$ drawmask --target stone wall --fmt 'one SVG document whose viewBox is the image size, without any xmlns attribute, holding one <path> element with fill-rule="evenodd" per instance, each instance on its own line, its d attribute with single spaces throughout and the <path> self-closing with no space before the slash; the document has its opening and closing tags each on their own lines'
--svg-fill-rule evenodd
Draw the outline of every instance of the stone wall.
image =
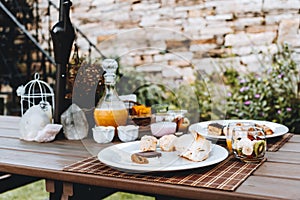
<svg viewBox="0 0 300 200">
<path fill-rule="evenodd" d="M 195 69 L 210 73 L 216 70 L 220 70 L 220 66 L 232 66 L 244 70 L 262 70 L 264 65 L 262 61 L 265 54 L 269 55 L 277 51 L 277 44 L 285 42 L 289 43 L 295 51 L 294 56 L 295 60 L 300 64 L 300 0 L 73 0 L 72 15 L 72 22 L 82 30 L 98 47 L 106 56 L 121 57 L 121 65 L 134 67 L 139 71 L 144 71 L 162 75 L 164 77 L 176 79 L 189 78 Z M 87 52 L 88 45 L 82 39 L 78 38 L 78 42 L 81 52 Z"/>
</svg>

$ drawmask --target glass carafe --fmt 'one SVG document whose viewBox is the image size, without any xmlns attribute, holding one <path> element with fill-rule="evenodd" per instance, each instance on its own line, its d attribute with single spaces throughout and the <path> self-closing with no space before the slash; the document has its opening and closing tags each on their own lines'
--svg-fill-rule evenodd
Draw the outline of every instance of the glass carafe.
<svg viewBox="0 0 300 200">
<path fill-rule="evenodd" d="M 122 125 L 126 125 L 128 114 L 126 107 L 123 101 L 119 98 L 115 88 L 116 71 L 118 67 L 118 65 L 116 61 L 112 59 L 105 59 L 102 64 L 103 70 L 105 71 L 104 78 L 105 90 L 104 94 L 98 103 L 94 111 L 94 117 L 96 126 L 114 126 L 115 128 Z"/>
</svg>

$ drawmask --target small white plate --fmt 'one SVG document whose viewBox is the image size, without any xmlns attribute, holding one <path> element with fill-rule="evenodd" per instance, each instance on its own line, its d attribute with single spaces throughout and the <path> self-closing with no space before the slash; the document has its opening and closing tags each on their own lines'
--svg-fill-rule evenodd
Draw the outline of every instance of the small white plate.
<svg viewBox="0 0 300 200">
<path fill-rule="evenodd" d="M 167 152 L 161 151 L 158 147 L 157 151 L 163 154 L 160 158 L 153 158 L 149 159 L 149 164 L 137 164 L 131 161 L 131 155 L 139 151 L 139 141 L 134 142 L 122 143 L 108 147 L 104 149 L 98 153 L 98 159 L 103 163 L 117 169 L 124 171 L 131 172 L 140 172 L 163 171 L 171 171 L 191 169 L 196 168 L 203 167 L 215 164 L 220 162 L 227 158 L 228 152 L 225 148 L 215 144 L 212 144 L 212 149 L 207 159 L 203 161 L 199 162 L 193 162 L 178 156 L 178 152 Z"/>
<path fill-rule="evenodd" d="M 213 121 L 209 121 L 201 122 L 193 124 L 189 127 L 189 131 L 196 131 L 205 137 L 215 139 L 221 139 L 225 140 L 226 138 L 227 137 L 223 135 L 219 136 L 209 135 L 208 132 L 207 128 L 209 124 L 213 123 L 217 123 L 221 124 L 225 126 L 232 122 L 252 122 L 261 125 L 265 125 L 272 129 L 274 133 L 271 135 L 266 135 L 266 138 L 271 138 L 280 136 L 285 134 L 289 131 L 288 127 L 285 126 L 277 123 L 265 121 L 257 120 L 215 120 Z"/>
</svg>

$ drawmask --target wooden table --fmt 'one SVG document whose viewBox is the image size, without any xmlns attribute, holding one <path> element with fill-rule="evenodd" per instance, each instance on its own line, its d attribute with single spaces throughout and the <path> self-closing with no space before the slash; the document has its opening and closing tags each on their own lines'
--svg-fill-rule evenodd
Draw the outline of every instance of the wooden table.
<svg viewBox="0 0 300 200">
<path fill-rule="evenodd" d="M 16 117 L 0 116 L 0 172 L 15 174 L 33 178 L 46 179 L 46 189 L 51 192 L 50 199 L 57 199 L 86 199 L 87 194 L 90 200 L 93 196 L 98 198 L 112 193 L 116 191 L 125 191 L 150 195 L 162 199 L 173 199 L 177 198 L 188 199 L 299 199 L 300 195 L 300 135 L 294 135 L 278 152 L 267 152 L 267 161 L 261 166 L 244 182 L 234 192 L 230 192 L 218 190 L 168 184 L 128 180 L 120 178 L 74 173 L 62 171 L 65 166 L 88 157 L 93 153 L 99 151 L 99 145 L 93 142 L 59 140 L 49 143 L 42 143 L 28 142 L 19 140 L 18 122 L 20 118 Z"/>
</svg>

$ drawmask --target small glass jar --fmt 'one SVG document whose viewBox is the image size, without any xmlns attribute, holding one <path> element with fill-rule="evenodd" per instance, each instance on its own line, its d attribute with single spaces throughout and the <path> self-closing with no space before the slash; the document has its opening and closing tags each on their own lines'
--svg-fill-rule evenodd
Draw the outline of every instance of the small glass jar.
<svg viewBox="0 0 300 200">
<path fill-rule="evenodd" d="M 187 110 L 169 110 L 167 113 L 171 116 L 173 117 L 173 122 L 175 122 L 177 124 L 176 129 L 177 132 L 186 132 L 186 130 L 189 124 L 189 122 L 187 118 L 185 116 L 187 112 Z"/>
<path fill-rule="evenodd" d="M 255 127 L 255 123 L 251 122 L 245 122 L 235 121 L 227 124 L 227 125 L 223 130 L 226 137 L 227 148 L 228 148 L 229 153 L 232 153 L 232 133 L 235 128 L 239 128 L 245 130 L 247 130 L 253 127 Z"/>
<path fill-rule="evenodd" d="M 257 162 L 261 161 L 264 157 L 266 150 L 266 145 L 267 147 L 265 135 L 264 130 L 256 127 L 251 127 L 246 129 L 245 127 L 234 127 L 232 130 L 232 141 L 231 139 L 233 154 L 234 152 L 235 157 L 239 159 L 244 162 Z"/>
</svg>

